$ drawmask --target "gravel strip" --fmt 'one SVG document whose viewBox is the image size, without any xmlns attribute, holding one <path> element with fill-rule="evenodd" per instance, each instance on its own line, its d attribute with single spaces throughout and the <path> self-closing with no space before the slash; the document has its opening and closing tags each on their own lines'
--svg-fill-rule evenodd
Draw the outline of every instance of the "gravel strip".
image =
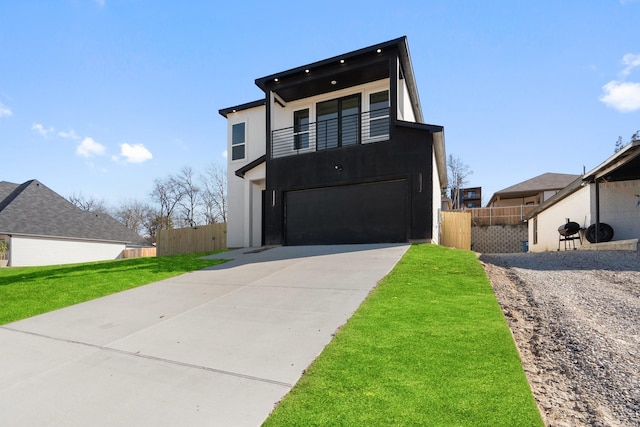
<svg viewBox="0 0 640 427">
<path fill-rule="evenodd" d="M 480 257 L 508 322 L 521 355 L 523 366 L 545 422 L 549 426 L 640 426 L 640 253 L 633 251 L 569 251 L 559 252 L 508 254 L 482 254 Z"/>
</svg>

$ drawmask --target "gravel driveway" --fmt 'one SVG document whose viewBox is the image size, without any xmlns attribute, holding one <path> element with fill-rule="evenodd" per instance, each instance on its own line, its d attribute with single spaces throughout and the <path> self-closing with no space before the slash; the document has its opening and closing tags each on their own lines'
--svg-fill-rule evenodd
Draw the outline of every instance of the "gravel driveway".
<svg viewBox="0 0 640 427">
<path fill-rule="evenodd" d="M 640 253 L 628 251 L 569 251 L 559 252 L 517 254 L 484 254 L 480 256 L 511 329 L 520 352 L 525 371 L 543 417 L 547 426 L 640 426 Z"/>
</svg>

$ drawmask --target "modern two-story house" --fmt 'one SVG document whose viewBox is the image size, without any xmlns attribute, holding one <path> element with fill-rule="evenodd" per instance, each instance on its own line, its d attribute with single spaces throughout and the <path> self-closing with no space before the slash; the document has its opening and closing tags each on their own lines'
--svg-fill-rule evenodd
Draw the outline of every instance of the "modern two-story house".
<svg viewBox="0 0 640 427">
<path fill-rule="evenodd" d="M 228 121 L 228 247 L 283 245 L 368 243 L 425 241 L 439 242 L 439 217 L 442 189 L 446 188 L 446 159 L 443 127 L 424 123 L 406 36 L 258 79 L 254 82 L 264 93 L 264 99 L 218 110 Z"/>
</svg>

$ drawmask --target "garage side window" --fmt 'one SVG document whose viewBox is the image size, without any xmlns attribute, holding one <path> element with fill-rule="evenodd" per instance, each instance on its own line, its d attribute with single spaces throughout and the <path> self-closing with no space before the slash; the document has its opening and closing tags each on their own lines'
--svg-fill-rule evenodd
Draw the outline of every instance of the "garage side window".
<svg viewBox="0 0 640 427">
<path fill-rule="evenodd" d="M 240 160 L 245 158 L 246 136 L 246 122 L 241 122 L 243 123 L 232 124 L 232 160 Z"/>
</svg>

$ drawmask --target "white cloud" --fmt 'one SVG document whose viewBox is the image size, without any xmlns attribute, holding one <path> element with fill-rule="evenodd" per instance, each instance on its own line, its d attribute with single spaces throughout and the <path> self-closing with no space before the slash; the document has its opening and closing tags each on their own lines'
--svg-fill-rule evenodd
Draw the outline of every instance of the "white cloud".
<svg viewBox="0 0 640 427">
<path fill-rule="evenodd" d="M 72 139 L 77 140 L 81 139 L 81 137 L 75 133 L 76 132 L 72 129 L 67 132 L 61 131 L 57 133 L 57 135 L 63 138 L 68 139 Z"/>
<path fill-rule="evenodd" d="M 142 163 L 153 158 L 152 154 L 143 144 L 139 144 L 131 145 L 127 143 L 120 144 L 121 149 L 120 156 L 124 158 L 126 163 Z"/>
<path fill-rule="evenodd" d="M 228 151 L 226 150 L 224 150 L 221 154 L 223 158 L 227 159 L 228 157 Z"/>
<path fill-rule="evenodd" d="M 623 58 L 622 63 L 626 66 L 621 73 L 622 77 L 627 77 L 635 67 L 640 67 L 640 54 L 626 54 Z"/>
<path fill-rule="evenodd" d="M 34 124 L 31 129 L 37 131 L 41 136 L 46 138 L 47 137 L 54 132 L 56 130 L 52 127 L 46 128 L 41 124 Z"/>
<path fill-rule="evenodd" d="M 90 137 L 88 137 L 83 139 L 81 143 L 77 146 L 76 150 L 76 154 L 83 157 L 90 157 L 102 155 L 105 153 L 106 149 L 103 145 L 95 141 Z"/>
<path fill-rule="evenodd" d="M 603 86 L 604 94 L 599 98 L 601 102 L 621 112 L 632 112 L 640 109 L 640 83 L 615 81 L 611 81 Z"/>
<path fill-rule="evenodd" d="M 106 0 L 96 0 L 96 4 L 101 7 L 104 7 L 105 6 Z"/>
<path fill-rule="evenodd" d="M 0 101 L 0 118 L 5 117 L 9 117 L 13 114 L 11 109 L 7 107 L 2 103 Z"/>
</svg>

